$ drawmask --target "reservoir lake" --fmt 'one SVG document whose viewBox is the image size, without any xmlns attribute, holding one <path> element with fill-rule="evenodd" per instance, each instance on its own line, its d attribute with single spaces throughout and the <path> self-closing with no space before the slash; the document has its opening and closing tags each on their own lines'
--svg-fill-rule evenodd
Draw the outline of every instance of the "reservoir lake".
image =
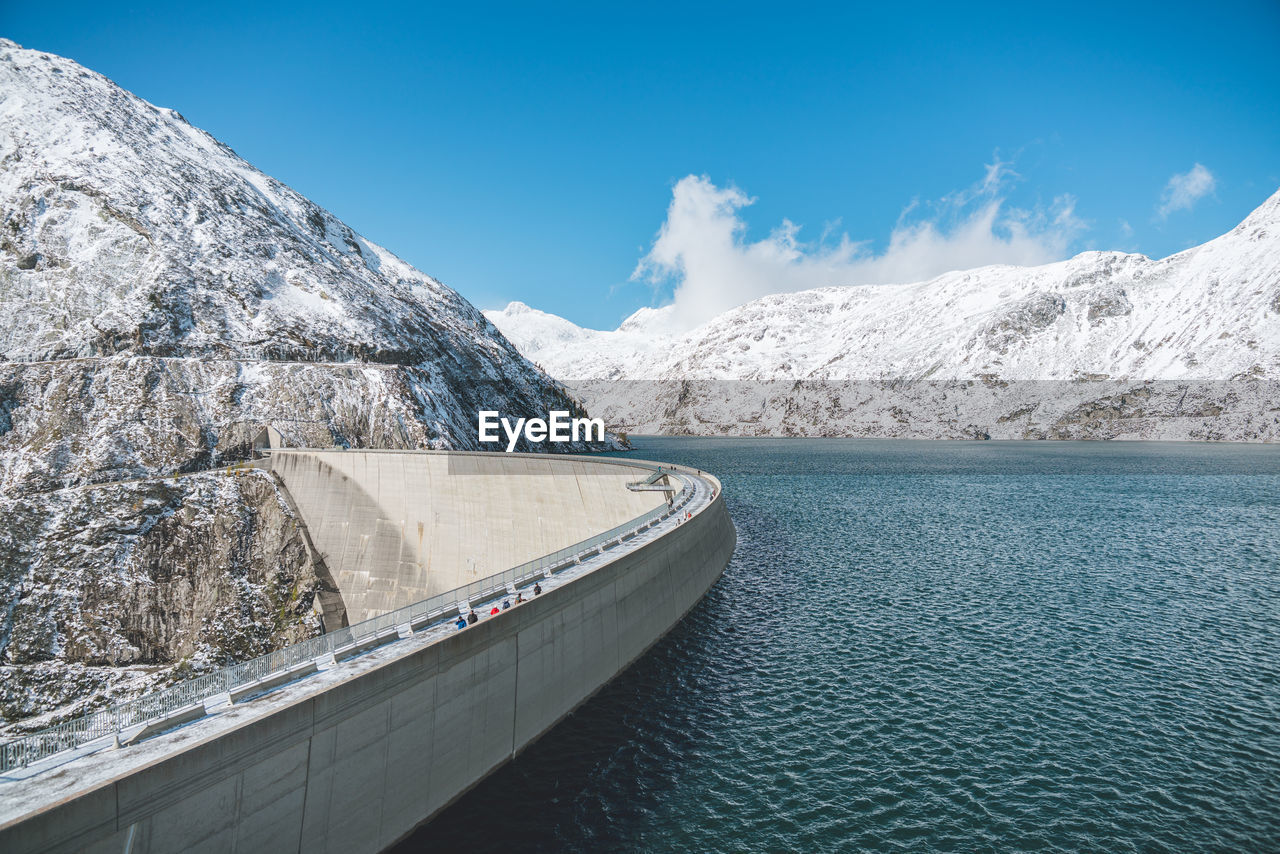
<svg viewBox="0 0 1280 854">
<path fill-rule="evenodd" d="M 739 538 L 735 557 L 708 596 L 654 648 L 547 735 L 401 844 L 398 851 L 1280 851 L 1280 447 L 1178 443 L 971 442 L 633 437 L 635 457 L 700 467 L 720 477 Z"/>
</svg>

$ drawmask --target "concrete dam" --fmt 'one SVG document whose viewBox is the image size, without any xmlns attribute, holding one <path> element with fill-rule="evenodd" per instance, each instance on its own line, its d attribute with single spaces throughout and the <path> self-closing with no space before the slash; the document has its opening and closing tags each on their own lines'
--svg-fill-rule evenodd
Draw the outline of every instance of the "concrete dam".
<svg viewBox="0 0 1280 854">
<path fill-rule="evenodd" d="M 276 450 L 260 463 L 281 480 L 335 591 L 322 603 L 327 634 L 84 720 L 0 746 L 0 851 L 130 852 L 209 851 L 379 852 L 409 834 L 546 732 L 652 646 L 697 603 L 726 567 L 737 541 L 717 479 L 689 468 L 613 458 L 501 453 Z M 473 606 L 483 617 L 462 631 L 453 622 Z"/>
</svg>

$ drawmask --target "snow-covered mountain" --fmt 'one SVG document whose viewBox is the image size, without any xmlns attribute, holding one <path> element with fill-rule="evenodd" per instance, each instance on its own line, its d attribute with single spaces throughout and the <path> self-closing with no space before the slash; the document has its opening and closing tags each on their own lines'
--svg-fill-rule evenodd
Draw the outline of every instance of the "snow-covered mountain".
<svg viewBox="0 0 1280 854">
<path fill-rule="evenodd" d="M 926 282 L 902 285 L 835 287 L 764 297 L 725 313 L 684 335 L 669 334 L 662 311 L 647 310 L 611 333 L 584 329 L 518 303 L 487 315 L 527 356 L 570 385 L 592 409 L 620 427 L 646 432 L 950 436 L 1117 436 L 1278 439 L 1274 382 L 1280 380 L 1280 191 L 1226 235 L 1162 260 L 1115 252 L 1087 252 L 1062 262 L 1032 268 L 996 266 L 946 274 Z M 1104 410 L 1114 396 L 1137 389 L 1160 400 L 1105 417 L 1080 417 L 1080 406 L 1094 402 Z M 1169 409 L 1170 395 L 1180 398 L 1182 409 Z"/>
<path fill-rule="evenodd" d="M 266 434 L 290 444 L 426 448 L 475 446 L 477 409 L 527 416 L 575 406 L 560 385 L 525 360 L 483 315 L 452 290 L 369 241 L 299 194 L 259 171 L 172 110 L 154 106 L 70 60 L 0 42 L 0 520 L 0 715 L 12 720 L 119 683 L 124 665 L 158 668 L 149 678 L 164 678 L 175 661 L 197 667 L 252 654 L 319 629 L 312 605 L 326 587 L 275 484 L 267 474 L 171 476 L 241 461 Z"/>
<path fill-rule="evenodd" d="M 603 379 L 630 378 L 634 371 L 649 371 L 657 359 L 675 338 L 666 332 L 671 312 L 671 306 L 660 309 L 642 308 L 625 320 L 616 330 L 606 331 L 583 328 L 564 318 L 532 308 L 516 300 L 501 311 L 489 311 L 484 314 L 532 360 L 556 376 L 578 379 Z"/>
<path fill-rule="evenodd" d="M 289 440 L 325 444 L 376 441 L 405 446 L 466 446 L 475 441 L 474 412 L 483 406 L 529 413 L 563 398 L 555 383 L 527 363 L 477 310 L 448 288 L 360 236 L 330 214 L 255 168 L 172 110 L 157 108 L 71 61 L 4 42 L 0 44 L 0 299 L 0 358 L 23 363 L 50 362 L 58 369 L 9 366 L 0 381 L 3 390 L 29 375 L 50 376 L 55 396 L 63 377 L 79 389 L 90 373 L 109 369 L 115 380 L 98 385 L 74 408 L 90 416 L 77 432 L 96 431 L 91 447 L 64 446 L 54 459 L 31 443 L 41 407 L 64 408 L 58 398 L 31 388 L 0 395 L 0 411 L 22 409 L 26 415 L 4 434 L 0 452 L 21 447 L 36 459 L 6 463 L 0 485 L 38 483 L 43 487 L 203 465 L 244 444 L 260 426 L 274 423 Z M 148 415 L 147 406 L 172 406 L 184 423 L 174 431 Z M 165 450 L 157 456 L 144 446 L 158 440 Z"/>
</svg>

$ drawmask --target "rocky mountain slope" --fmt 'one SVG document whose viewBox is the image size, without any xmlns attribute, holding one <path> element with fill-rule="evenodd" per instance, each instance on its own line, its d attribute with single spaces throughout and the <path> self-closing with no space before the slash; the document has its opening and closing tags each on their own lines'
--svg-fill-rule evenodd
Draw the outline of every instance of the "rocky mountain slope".
<svg viewBox="0 0 1280 854">
<path fill-rule="evenodd" d="M 313 605 L 329 586 L 318 575 L 297 525 L 269 474 L 248 470 L 239 476 L 203 474 L 21 495 L 4 499 L 0 550 L 7 614 L 0 640 L 6 662 L 0 668 L 0 714 L 6 722 L 22 721 L 29 728 L 110 698 L 125 699 L 151 687 L 224 663 L 246 659 L 319 632 L 320 618 Z"/>
<path fill-rule="evenodd" d="M 1033 268 L 999 266 L 952 273 L 918 284 L 827 288 L 762 298 L 727 312 L 685 335 L 668 335 L 664 310 L 645 310 L 611 333 L 585 329 L 518 303 L 488 315 L 526 355 L 566 382 L 608 423 L 641 432 L 947 437 L 1178 438 L 1269 440 L 1280 438 L 1277 382 L 1280 378 L 1280 197 L 1277 192 L 1227 235 L 1162 260 L 1115 252 L 1087 252 L 1066 261 Z"/>
<path fill-rule="evenodd" d="M 0 40 L 0 517 L 0 713 L 8 720 L 52 710 L 65 698 L 94 701 L 93 690 L 112 688 L 121 697 L 187 668 L 240 659 L 320 629 L 313 604 L 325 588 L 278 486 L 265 473 L 186 475 L 245 459 L 270 428 L 283 444 L 416 448 L 475 447 L 477 409 L 527 416 L 576 406 L 561 386 L 526 361 L 478 311 L 453 291 L 360 236 L 328 212 L 256 169 L 175 112 L 148 103 L 74 62 Z"/>
</svg>

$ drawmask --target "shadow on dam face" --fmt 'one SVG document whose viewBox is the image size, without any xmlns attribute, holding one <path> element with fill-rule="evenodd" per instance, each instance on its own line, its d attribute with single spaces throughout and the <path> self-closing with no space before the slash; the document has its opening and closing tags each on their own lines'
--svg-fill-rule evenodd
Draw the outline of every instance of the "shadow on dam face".
<svg viewBox="0 0 1280 854">
<path fill-rule="evenodd" d="M 398 842 L 539 738 L 645 652 L 698 603 L 725 568 L 737 541 L 716 479 L 686 469 L 670 474 L 690 486 L 689 516 L 683 510 L 550 582 L 544 594 L 459 632 L 440 625 L 345 661 L 331 661 L 315 674 L 120 750 L 99 750 L 11 782 L 0 781 L 0 851 L 380 851 Z M 626 460 L 532 455 L 463 454 L 479 468 L 469 476 L 451 475 L 448 453 L 294 451 L 273 454 L 271 465 L 286 485 L 349 606 L 374 614 L 394 603 L 506 568 L 642 516 L 666 496 L 626 488 L 654 472 Z"/>
<path fill-rule="evenodd" d="M 348 622 L 356 623 L 440 594 L 584 540 L 652 510 L 664 502 L 666 493 L 626 489 L 640 474 L 635 467 L 550 455 L 412 453 L 336 451 L 276 451 L 271 454 L 271 470 L 282 480 L 301 513 L 311 539 L 342 594 Z"/>
</svg>

